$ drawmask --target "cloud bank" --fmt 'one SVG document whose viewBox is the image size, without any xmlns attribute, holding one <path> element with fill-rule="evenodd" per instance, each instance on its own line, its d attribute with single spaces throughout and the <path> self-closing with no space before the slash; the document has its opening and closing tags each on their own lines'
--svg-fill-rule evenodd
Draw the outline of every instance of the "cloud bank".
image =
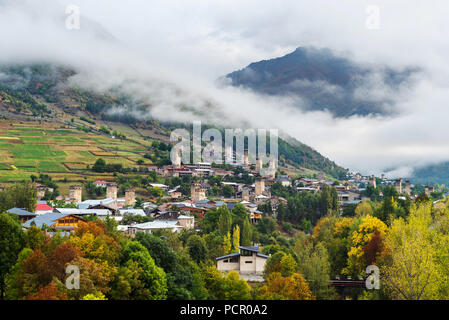
<svg viewBox="0 0 449 320">
<path fill-rule="evenodd" d="M 313 147 L 342 166 L 368 174 L 377 174 L 387 170 L 392 175 L 408 175 L 414 167 L 449 160 L 448 117 L 449 87 L 449 42 L 447 38 L 449 2 L 437 0 L 426 6 L 422 1 L 372 1 L 344 0 L 336 2 L 320 1 L 202 1 L 134 1 L 100 0 L 92 1 L 0 0 L 0 63 L 48 62 L 72 66 L 81 72 L 71 82 L 100 91 L 113 88 L 129 94 L 141 104 L 149 106 L 146 115 L 161 119 L 178 121 L 199 120 L 230 126 L 245 125 L 262 128 L 277 128 Z M 366 99 L 392 98 L 397 115 L 392 116 L 355 116 L 345 119 L 336 119 L 326 112 L 304 112 L 295 107 L 298 101 L 289 97 L 265 97 L 240 89 L 217 85 L 215 81 L 218 77 L 257 61 L 286 54 L 299 46 L 312 46 L 326 48 L 359 62 L 400 68 L 411 65 L 417 66 L 423 70 L 412 87 L 396 92 L 383 88 L 374 74 L 357 94 Z M 69 4 L 79 5 L 81 13 L 81 30 L 65 29 L 65 7 Z M 379 29 L 373 30 L 366 27 L 367 4 L 379 7 Z"/>
</svg>

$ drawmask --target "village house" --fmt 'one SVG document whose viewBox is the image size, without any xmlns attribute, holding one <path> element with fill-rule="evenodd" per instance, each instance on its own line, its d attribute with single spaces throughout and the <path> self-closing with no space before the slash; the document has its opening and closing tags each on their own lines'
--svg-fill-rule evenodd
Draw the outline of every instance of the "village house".
<svg viewBox="0 0 449 320">
<path fill-rule="evenodd" d="M 122 216 L 128 215 L 135 216 L 135 215 L 142 216 L 147 216 L 144 210 L 142 209 L 136 209 L 128 208 L 126 209 L 120 209 L 118 210 L 118 214 Z"/>
<path fill-rule="evenodd" d="M 95 187 L 100 187 L 107 188 L 107 186 L 109 182 L 107 181 L 102 180 L 98 180 L 93 183 L 97 186 Z"/>
<path fill-rule="evenodd" d="M 361 200 L 361 196 L 360 193 L 348 190 L 344 190 L 346 191 L 337 191 L 338 196 L 338 200 L 341 204 L 342 203 L 350 201 Z"/>
<path fill-rule="evenodd" d="M 157 220 L 155 221 L 138 224 L 128 226 L 126 233 L 130 234 L 134 239 L 136 232 L 152 233 L 153 231 L 160 230 L 169 230 L 175 233 L 179 233 L 184 227 L 176 220 Z"/>
<path fill-rule="evenodd" d="M 149 183 L 149 186 L 153 188 L 159 188 L 165 191 L 167 191 L 169 188 L 169 186 L 163 184 L 155 183 Z"/>
<path fill-rule="evenodd" d="M 106 209 L 87 209 L 67 208 L 55 208 L 53 212 L 57 213 L 66 214 L 70 214 L 75 215 L 80 217 L 89 216 L 96 216 L 100 218 L 101 219 L 105 219 L 108 215 L 112 217 L 112 213 L 110 210 Z"/>
<path fill-rule="evenodd" d="M 37 215 L 42 215 L 44 214 L 53 212 L 54 208 L 53 208 L 45 203 L 37 203 L 35 207 L 35 212 L 33 212 Z"/>
<path fill-rule="evenodd" d="M 22 224 L 36 217 L 36 214 L 34 213 L 29 212 L 22 208 L 13 208 L 6 211 L 9 213 L 14 214 L 18 216 Z"/>
<path fill-rule="evenodd" d="M 251 247 L 239 246 L 239 252 L 230 254 L 216 258 L 217 264 L 217 270 L 224 272 L 228 272 L 234 270 L 238 272 L 242 275 L 254 274 L 257 275 L 262 275 L 264 270 L 265 264 L 269 256 L 259 252 L 259 247 L 255 246 Z"/>
<path fill-rule="evenodd" d="M 84 223 L 85 221 L 84 219 L 78 216 L 71 214 L 66 214 L 53 212 L 51 213 L 47 213 L 36 217 L 25 222 L 23 225 L 24 228 L 29 228 L 34 225 L 39 228 L 46 226 L 50 228 L 55 231 L 62 230 L 67 231 L 71 231 L 78 227 L 79 223 Z"/>
<path fill-rule="evenodd" d="M 78 208 L 81 209 L 103 209 L 110 210 L 113 215 L 119 210 L 119 208 L 117 204 L 118 201 L 113 199 L 114 198 L 108 198 L 104 199 L 100 199 L 86 200 L 80 203 L 79 202 Z"/>
</svg>

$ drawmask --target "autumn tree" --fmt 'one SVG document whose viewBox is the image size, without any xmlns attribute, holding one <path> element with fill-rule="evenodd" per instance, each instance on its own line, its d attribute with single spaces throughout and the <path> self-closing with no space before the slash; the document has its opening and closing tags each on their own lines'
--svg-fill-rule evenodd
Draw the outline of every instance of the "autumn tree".
<svg viewBox="0 0 449 320">
<path fill-rule="evenodd" d="M 355 211 L 355 215 L 358 216 L 362 216 L 373 215 L 373 209 L 368 201 L 362 201 L 356 206 Z"/>
<path fill-rule="evenodd" d="M 234 228 L 232 238 L 232 242 L 233 250 L 236 252 L 238 252 L 239 249 L 238 248 L 240 245 L 240 228 L 237 224 Z"/>
<path fill-rule="evenodd" d="M 297 264 L 295 260 L 291 254 L 285 254 L 281 259 L 279 265 L 280 263 L 280 271 L 282 276 L 285 277 L 291 276 L 295 272 L 297 268 Z"/>
<path fill-rule="evenodd" d="M 315 298 L 312 294 L 307 283 L 303 277 L 300 273 L 295 273 L 288 277 L 284 277 L 279 273 L 274 272 L 267 279 L 267 283 L 259 289 L 258 298 L 266 300 L 314 300 Z"/>
<path fill-rule="evenodd" d="M 382 221 L 377 218 L 370 216 L 366 216 L 362 218 L 362 222 L 359 224 L 357 229 L 352 234 L 350 246 L 351 246 L 348 255 L 348 264 L 344 271 L 346 274 L 353 275 L 360 275 L 365 273 L 365 269 L 368 264 L 365 259 L 365 255 L 364 248 L 368 245 L 375 234 L 378 230 L 378 237 L 384 238 L 387 230 L 387 226 Z M 376 254 L 376 251 L 371 255 Z"/>
<path fill-rule="evenodd" d="M 390 230 L 385 240 L 385 244 L 390 263 L 385 265 L 380 269 L 384 280 L 382 283 L 388 288 L 392 297 L 396 299 L 412 300 L 431 299 L 438 299 L 439 295 L 439 289 L 447 271 L 439 267 L 438 262 L 439 251 L 438 246 L 440 237 L 435 229 L 431 227 L 432 222 L 431 211 L 431 205 L 426 202 L 418 206 L 414 204 L 411 206 L 410 215 L 407 221 L 401 218 L 394 220 Z"/>
<path fill-rule="evenodd" d="M 251 299 L 251 293 L 250 295 L 251 288 L 245 280 L 240 278 L 240 275 L 235 270 L 231 271 L 224 277 L 222 287 L 224 291 L 225 299 L 228 300 L 247 300 Z"/>
<path fill-rule="evenodd" d="M 61 292 L 55 284 L 51 283 L 41 288 L 40 287 L 36 294 L 31 294 L 26 297 L 27 300 L 66 300 L 68 299 L 67 295 L 63 292 Z"/>
</svg>

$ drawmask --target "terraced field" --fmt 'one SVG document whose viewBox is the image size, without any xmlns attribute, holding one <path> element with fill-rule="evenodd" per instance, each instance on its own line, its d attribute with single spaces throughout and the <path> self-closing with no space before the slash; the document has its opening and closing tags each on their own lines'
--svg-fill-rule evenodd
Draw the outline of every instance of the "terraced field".
<svg viewBox="0 0 449 320">
<path fill-rule="evenodd" d="M 125 167 L 139 167 L 136 162 L 141 159 L 145 161 L 144 166 L 152 163 L 148 160 L 143 158 L 148 146 L 151 142 L 138 137 L 127 140 L 114 139 L 106 135 L 82 132 L 70 126 L 56 123 L 46 123 L 18 121 L 15 122 L 0 120 L 0 182 L 9 183 L 27 179 L 32 174 L 47 173 L 57 180 L 81 181 L 86 175 L 93 179 L 112 177 L 112 174 L 98 174 L 86 169 L 88 165 L 92 166 L 97 159 L 101 157 L 108 163 L 121 164 Z"/>
</svg>

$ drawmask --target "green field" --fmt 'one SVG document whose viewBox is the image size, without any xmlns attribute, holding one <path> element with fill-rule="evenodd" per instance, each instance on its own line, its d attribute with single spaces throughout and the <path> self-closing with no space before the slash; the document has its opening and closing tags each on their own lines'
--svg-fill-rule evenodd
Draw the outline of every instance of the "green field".
<svg viewBox="0 0 449 320">
<path fill-rule="evenodd" d="M 46 173 L 59 180 L 66 178 L 70 181 L 77 181 L 82 179 L 86 176 L 104 178 L 113 175 L 109 174 L 96 174 L 86 169 L 87 165 L 92 166 L 97 159 L 101 157 L 109 163 L 121 164 L 125 167 L 137 167 L 136 162 L 140 159 L 144 160 L 147 165 L 152 163 L 143 157 L 150 142 L 145 140 L 138 136 L 130 137 L 132 130 L 127 131 L 127 136 L 134 141 L 114 139 L 108 136 L 82 132 L 70 127 L 61 125 L 56 123 L 20 122 L 0 121 L 0 182 L 10 183 L 27 179 L 32 174 Z"/>
</svg>

